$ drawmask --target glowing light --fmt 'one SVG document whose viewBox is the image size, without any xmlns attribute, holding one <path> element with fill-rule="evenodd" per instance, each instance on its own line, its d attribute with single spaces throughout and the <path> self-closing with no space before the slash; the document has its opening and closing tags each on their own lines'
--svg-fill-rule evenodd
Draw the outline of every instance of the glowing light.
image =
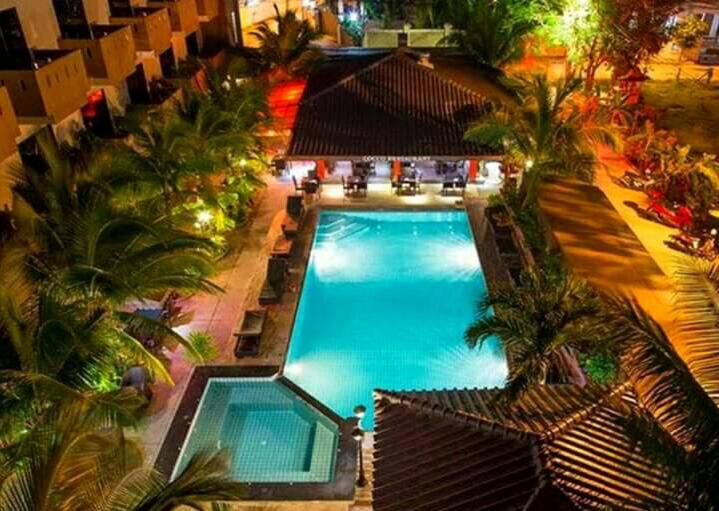
<svg viewBox="0 0 719 511">
<path fill-rule="evenodd" d="M 531 169 L 532 168 L 534 164 L 533 160 L 529 159 L 526 163 L 526 167 L 527 169 Z"/>
<path fill-rule="evenodd" d="M 213 217 L 213 213 L 207 210 L 202 210 L 197 213 L 197 222 L 200 226 L 204 226 L 208 224 L 212 221 Z"/>
<path fill-rule="evenodd" d="M 353 10 L 349 13 L 348 19 L 352 22 L 355 22 L 359 20 L 359 14 L 357 11 Z"/>
<path fill-rule="evenodd" d="M 285 366 L 284 373 L 288 376 L 300 376 L 303 372 L 303 365 L 299 362 L 295 362 L 289 364 Z"/>
<path fill-rule="evenodd" d="M 241 159 L 239 163 L 241 167 L 245 167 L 247 165 L 247 161 L 243 158 L 244 159 Z"/>
</svg>

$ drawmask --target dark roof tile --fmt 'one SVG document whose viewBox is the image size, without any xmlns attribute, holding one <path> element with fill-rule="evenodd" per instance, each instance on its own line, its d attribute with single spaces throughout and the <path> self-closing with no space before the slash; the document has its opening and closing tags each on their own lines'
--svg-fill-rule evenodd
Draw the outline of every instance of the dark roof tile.
<svg viewBox="0 0 719 511">
<path fill-rule="evenodd" d="M 603 386 L 546 385 L 534 388 L 516 403 L 509 404 L 496 399 L 499 389 L 405 392 L 376 391 L 375 470 L 375 511 L 419 509 L 429 511 L 498 509 L 557 509 L 594 510 L 612 508 L 647 510 L 670 498 L 672 494 L 664 472 L 649 461 L 627 436 L 624 422 L 637 403 L 628 386 L 613 389 Z M 451 474 L 461 474 L 465 482 L 460 501 L 453 498 L 454 487 L 445 482 Z M 456 502 L 472 502 L 468 507 L 456 507 Z M 446 500 L 437 494 L 448 491 Z M 415 507 L 415 502 L 423 502 L 423 507 Z"/>
<path fill-rule="evenodd" d="M 305 95 L 300 107 L 287 154 L 288 158 L 395 157 L 463 157 L 489 155 L 493 153 L 490 149 L 464 140 L 466 129 L 487 111 L 489 104 L 483 97 L 455 83 L 441 77 L 428 68 L 417 63 L 411 54 L 397 50 L 377 60 L 377 54 L 368 57 L 359 70 L 351 66 L 342 66 L 335 61 L 327 64 L 337 66 L 335 71 L 317 71 L 309 80 Z M 347 69 L 353 69 L 352 74 L 346 75 Z"/>
</svg>

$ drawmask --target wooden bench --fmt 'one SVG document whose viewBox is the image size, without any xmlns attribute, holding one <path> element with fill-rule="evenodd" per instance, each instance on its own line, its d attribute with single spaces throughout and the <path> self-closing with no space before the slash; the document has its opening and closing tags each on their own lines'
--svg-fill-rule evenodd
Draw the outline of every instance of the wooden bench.
<svg viewBox="0 0 719 511">
<path fill-rule="evenodd" d="M 235 334 L 237 337 L 237 343 L 235 349 L 235 357 L 240 358 L 258 355 L 260 350 L 260 344 L 266 321 L 267 315 L 267 311 L 263 309 L 257 310 L 248 310 L 245 314 L 240 331 Z"/>
<path fill-rule="evenodd" d="M 281 257 L 286 258 L 290 256 L 292 250 L 293 244 L 293 240 L 286 237 L 282 235 L 277 238 L 272 248 L 271 253 L 272 257 Z"/>
</svg>

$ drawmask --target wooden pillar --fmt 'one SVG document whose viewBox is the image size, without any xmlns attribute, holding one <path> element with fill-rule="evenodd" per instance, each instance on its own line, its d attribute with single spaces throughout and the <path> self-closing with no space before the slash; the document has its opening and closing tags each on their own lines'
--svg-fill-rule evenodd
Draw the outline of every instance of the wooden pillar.
<svg viewBox="0 0 719 511">
<path fill-rule="evenodd" d="M 395 159 L 392 163 L 392 177 L 397 178 L 401 177 L 402 171 L 402 165 L 400 161 Z"/>
<path fill-rule="evenodd" d="M 471 159 L 469 163 L 468 177 L 468 181 L 473 182 L 475 182 L 477 178 L 478 173 L 479 161 L 475 159 Z"/>
<path fill-rule="evenodd" d="M 317 160 L 316 163 L 317 176 L 321 181 L 325 179 L 327 171 L 326 170 L 326 162 L 323 160 Z"/>
</svg>

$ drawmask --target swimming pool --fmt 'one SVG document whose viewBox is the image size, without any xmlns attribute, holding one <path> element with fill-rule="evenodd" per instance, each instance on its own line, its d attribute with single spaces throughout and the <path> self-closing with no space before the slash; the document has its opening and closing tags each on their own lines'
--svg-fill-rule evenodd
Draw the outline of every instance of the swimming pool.
<svg viewBox="0 0 719 511">
<path fill-rule="evenodd" d="M 463 340 L 464 330 L 474 317 L 477 302 L 487 291 L 466 212 L 460 211 L 409 212 L 323 211 L 320 215 L 293 330 L 284 372 L 287 377 L 343 417 L 351 416 L 355 405 L 364 404 L 368 410 L 363 426 L 373 430 L 372 391 L 376 388 L 387 390 L 426 390 L 438 388 L 492 387 L 503 385 L 507 374 L 506 361 L 498 341 L 491 342 L 481 351 L 468 349 Z"/>
<path fill-rule="evenodd" d="M 338 445 L 339 427 L 280 381 L 269 378 L 209 378 L 187 438 L 174 468 L 173 478 L 185 467 L 192 455 L 203 449 L 228 449 L 231 455 L 231 474 L 235 480 L 247 483 L 315 483 L 327 482 L 333 479 Z"/>
</svg>

